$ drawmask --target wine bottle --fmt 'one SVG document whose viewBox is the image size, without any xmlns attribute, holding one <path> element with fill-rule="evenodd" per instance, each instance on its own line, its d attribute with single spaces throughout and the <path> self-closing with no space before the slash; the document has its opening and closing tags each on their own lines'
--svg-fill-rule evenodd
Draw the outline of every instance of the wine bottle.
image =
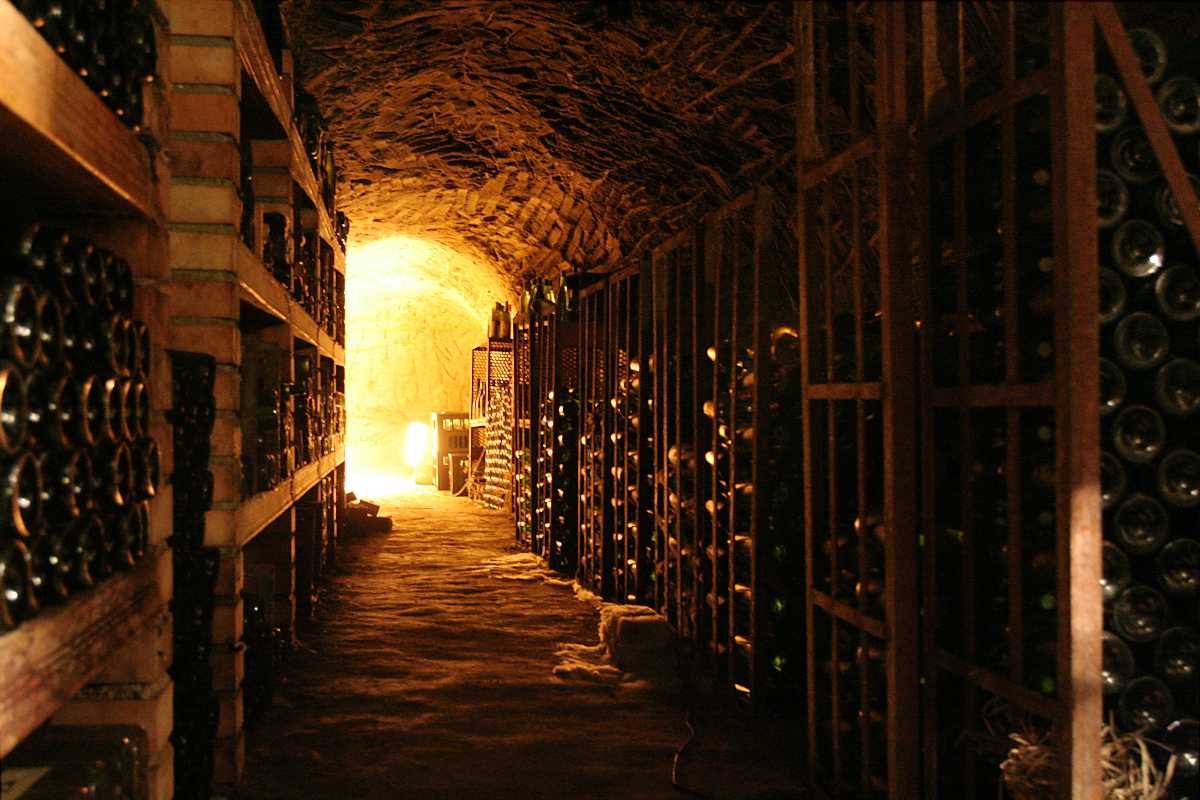
<svg viewBox="0 0 1200 800">
<path fill-rule="evenodd" d="M 1124 591 L 1116 600 L 1113 607 L 1113 627 L 1122 638 L 1131 643 L 1147 643 L 1158 639 L 1168 626 L 1169 618 L 1169 610 L 1166 601 L 1158 591 L 1148 586 L 1135 584 Z"/>
<path fill-rule="evenodd" d="M 25 544 L 17 539 L 0 544 L 0 630 L 11 629 L 38 610 L 38 603 L 34 593 L 33 578 L 33 566 L 31 556 Z"/>
<path fill-rule="evenodd" d="M 1114 515 L 1114 538 L 1121 547 L 1132 555 L 1146 555 L 1157 551 L 1166 541 L 1170 534 L 1169 518 L 1166 510 L 1157 499 L 1142 493 L 1134 493 L 1121 503 Z"/>
<path fill-rule="evenodd" d="M 1117 80 L 1109 75 L 1097 73 L 1094 84 L 1095 90 L 1095 110 L 1096 114 L 1095 125 L 1096 131 L 1103 134 L 1115 131 L 1123 125 L 1128 115 L 1128 99 Z"/>
<path fill-rule="evenodd" d="M 101 399 L 105 421 L 103 426 L 104 436 L 104 442 L 111 444 L 129 439 L 125 418 L 125 401 L 121 395 L 122 383 L 118 378 L 112 377 L 102 380 Z"/>
<path fill-rule="evenodd" d="M 39 349 L 39 366 L 44 369 L 57 372 L 61 370 L 64 362 L 65 348 L 64 316 L 58 300 L 49 293 L 38 296 L 37 306 Z"/>
<path fill-rule="evenodd" d="M 1156 93 L 1156 99 L 1164 120 L 1173 133 L 1180 135 L 1189 135 L 1200 131 L 1200 83 L 1188 76 L 1178 76 L 1163 83 Z"/>
<path fill-rule="evenodd" d="M 1197 784 L 1197 780 L 1200 775 L 1200 721 L 1192 718 L 1173 720 L 1158 737 L 1161 742 L 1176 759 L 1175 772 L 1176 776 L 1171 785 L 1175 798 L 1186 800 L 1196 797 L 1200 788 Z"/>
<path fill-rule="evenodd" d="M 14 364 L 0 360 L 0 454 L 11 455 L 19 451 L 23 445 L 29 432 L 29 422 L 28 385 Z"/>
<path fill-rule="evenodd" d="M 59 450 L 43 453 L 38 461 L 43 478 L 43 506 L 48 521 L 57 525 L 65 523 L 79 516 L 80 510 L 77 501 L 84 489 L 80 485 L 79 464 L 82 457 L 86 457 L 81 450 Z"/>
<path fill-rule="evenodd" d="M 59 529 L 47 529 L 34 543 L 32 552 L 31 579 L 35 594 L 41 606 L 65 601 L 69 595 L 70 556 L 66 538 Z"/>
<path fill-rule="evenodd" d="M 1177 265 L 1166 269 L 1155 281 L 1155 292 L 1159 307 L 1164 315 L 1175 321 L 1188 322 L 1200 318 L 1200 278 L 1193 267 Z"/>
<path fill-rule="evenodd" d="M 0 280 L 0 353 L 21 367 L 26 369 L 34 367 L 40 358 L 40 336 L 37 292 L 30 283 L 17 276 L 9 275 Z"/>
<path fill-rule="evenodd" d="M 1160 415 L 1151 408 L 1143 405 L 1126 406 L 1117 416 L 1112 426 L 1112 436 L 1116 452 L 1121 458 L 1134 463 L 1148 463 L 1158 456 L 1165 444 L 1166 432 L 1165 425 Z"/>
<path fill-rule="evenodd" d="M 1126 730 L 1151 732 L 1159 729 L 1171 720 L 1174 709 L 1174 699 L 1170 688 L 1160 680 L 1152 676 L 1144 675 L 1129 682 L 1120 696 L 1118 702 L 1118 720 Z"/>
<path fill-rule="evenodd" d="M 1166 256 L 1165 243 L 1162 233 L 1153 224 L 1141 219 L 1130 219 L 1120 225 L 1112 237 L 1111 252 L 1114 266 L 1121 272 L 1131 278 L 1145 278 L 1157 272 L 1164 266 Z"/>
<path fill-rule="evenodd" d="M 1171 597 L 1193 597 L 1200 591 L 1200 541 L 1190 538 L 1177 538 L 1165 545 L 1159 553 L 1157 559 L 1158 582 Z"/>
<path fill-rule="evenodd" d="M 1150 182 L 1160 175 L 1157 159 L 1143 130 L 1139 126 L 1131 125 L 1120 130 L 1112 140 L 1109 151 L 1110 162 L 1120 177 L 1128 183 L 1143 184 Z"/>
<path fill-rule="evenodd" d="M 1128 37 L 1146 80 L 1150 84 L 1155 84 L 1164 77 L 1166 69 L 1168 57 L 1167 49 L 1161 38 L 1153 31 L 1147 28 L 1128 29 Z"/>
<path fill-rule="evenodd" d="M 1133 654 L 1123 640 L 1110 632 L 1104 631 L 1102 642 L 1102 662 L 1101 683 L 1103 694 L 1107 696 L 1119 695 L 1136 675 L 1136 664 Z"/>
<path fill-rule="evenodd" d="M 1164 632 L 1156 646 L 1155 653 L 1155 670 L 1170 686 L 1193 686 L 1200 677 L 1200 636 L 1194 628 L 1183 626 L 1176 626 Z"/>
<path fill-rule="evenodd" d="M 1177 358 L 1160 367 L 1155 377 L 1155 395 L 1158 407 L 1165 413 L 1176 416 L 1186 416 L 1200 410 L 1200 365 L 1190 359 Z"/>
<path fill-rule="evenodd" d="M 1157 472 L 1158 492 L 1169 505 L 1179 508 L 1191 508 L 1200 503 L 1200 455 L 1191 450 L 1181 448 L 1172 451 L 1165 456 L 1160 463 Z"/>
<path fill-rule="evenodd" d="M 133 487 L 134 483 L 133 464 L 128 445 L 122 442 L 105 446 L 101 451 L 100 467 L 101 483 L 100 500 L 114 508 L 122 508 L 133 499 Z"/>
<path fill-rule="evenodd" d="M 71 390 L 76 396 L 75 406 L 79 409 L 75 417 L 75 443 L 81 446 L 91 446 L 108 439 L 107 427 L 108 419 L 104 405 L 103 392 L 103 381 L 97 376 L 89 375 L 81 378 L 71 378 Z"/>
<path fill-rule="evenodd" d="M 0 531 L 10 532 L 20 538 L 30 538 L 39 531 L 42 519 L 42 507 L 43 487 L 41 471 L 36 458 L 32 453 L 23 452 L 4 465 L 0 488 Z"/>
</svg>

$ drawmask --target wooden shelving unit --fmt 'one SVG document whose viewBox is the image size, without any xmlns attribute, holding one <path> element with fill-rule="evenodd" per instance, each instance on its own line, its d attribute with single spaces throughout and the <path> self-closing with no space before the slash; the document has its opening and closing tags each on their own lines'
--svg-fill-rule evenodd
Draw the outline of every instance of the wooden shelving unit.
<svg viewBox="0 0 1200 800">
<path fill-rule="evenodd" d="M 163 653 L 169 653 L 169 601 L 173 590 L 167 541 L 171 531 L 171 429 L 165 415 L 172 405 L 170 370 L 165 353 L 168 343 L 167 246 L 168 164 L 160 149 L 169 94 L 169 39 L 161 2 L 152 9 L 159 44 L 157 81 L 145 88 L 146 118 L 140 135 L 128 130 L 12 4 L 0 1 L 0 138 L 0 181 L 18 194 L 16 211 L 49 220 L 125 257 L 135 269 L 135 313 L 148 327 L 152 344 L 149 378 L 152 435 L 161 450 L 163 482 L 150 506 L 150 544 L 135 568 L 116 575 L 0 635 L 0 759 L 48 719 L 54 724 L 133 724 L 148 732 L 147 786 L 150 799 L 170 798 L 173 785 L 173 751 L 161 711 L 170 704 L 171 683 Z"/>
<path fill-rule="evenodd" d="M 271 328 L 270 339 L 282 348 L 285 381 L 291 378 L 294 354 L 301 348 L 344 369 L 346 352 L 263 263 L 261 215 L 269 211 L 313 227 L 324 246 L 333 249 L 335 270 L 344 276 L 344 259 L 301 137 L 294 123 L 290 54 L 284 51 L 281 70 L 273 58 L 252 3 L 247 0 L 210 0 L 202 3 L 176 3 L 172 10 L 172 31 L 178 59 L 189 64 L 186 79 L 176 78 L 169 150 L 175 158 L 170 222 L 172 293 L 172 341 L 175 348 L 211 353 L 218 361 L 216 386 L 217 416 L 213 434 L 210 467 L 215 477 L 213 508 L 206 514 L 205 546 L 218 548 L 221 558 L 213 631 L 212 672 L 225 677 L 219 694 L 221 722 L 215 762 L 214 785 L 228 787 L 239 782 L 244 762 L 241 629 L 246 547 L 254 542 L 257 555 L 269 548 L 276 570 L 291 570 L 291 577 L 279 581 L 294 586 L 297 562 L 305 558 L 292 510 L 302 496 L 344 464 L 344 442 L 336 441 L 332 452 L 299 466 L 269 490 L 247 495 L 243 486 L 243 331 L 250 314 Z M 243 238 L 242 168 L 251 170 L 256 197 L 257 253 Z M 288 592 L 280 594 L 291 607 L 276 614 L 277 619 L 294 620 L 296 597 Z M 267 528 L 272 532 L 262 543 L 255 540 Z"/>
</svg>

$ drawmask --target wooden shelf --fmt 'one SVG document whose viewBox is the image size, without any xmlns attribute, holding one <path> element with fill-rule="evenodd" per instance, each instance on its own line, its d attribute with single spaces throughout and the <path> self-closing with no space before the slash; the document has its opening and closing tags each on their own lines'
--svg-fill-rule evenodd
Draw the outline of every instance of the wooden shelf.
<svg viewBox="0 0 1200 800">
<path fill-rule="evenodd" d="M 315 207 L 318 218 L 318 233 L 331 247 L 340 252 L 332 219 L 322 203 L 318 183 L 302 141 L 293 119 L 294 111 L 285 93 L 259 21 L 250 0 L 235 0 L 236 27 L 236 44 L 242 66 L 253 81 L 290 141 L 292 146 L 291 172 L 293 179 L 301 188 Z M 344 273 L 344 267 L 335 260 L 335 268 Z"/>
<path fill-rule="evenodd" d="M 265 492 L 243 499 L 236 512 L 236 533 L 238 547 L 246 544 L 322 479 L 332 472 L 345 461 L 344 442 L 339 442 L 332 453 L 321 457 L 295 471 L 290 479 Z"/>
<path fill-rule="evenodd" d="M 0 150 L 0 176 L 12 186 L 20 186 L 23 201 L 69 213 L 99 211 L 119 215 L 144 217 L 153 221 L 160 220 L 159 188 L 149 149 L 119 120 L 70 68 L 11 3 L 0 3 L 0 99 L 0 132 L 5 144 Z"/>
<path fill-rule="evenodd" d="M 170 558 L 167 548 L 161 545 L 150 551 L 132 571 L 113 576 L 88 592 L 75 597 L 64 606 L 50 608 L 0 638 L 0 757 L 4 756 L 75 694 L 106 662 L 123 645 L 165 612 L 170 586 Z"/>
<path fill-rule="evenodd" d="M 257 308 L 289 324 L 295 336 L 318 348 L 322 355 L 331 358 L 341 366 L 345 363 L 344 347 L 334 340 L 288 292 L 275 278 L 249 248 L 239 240 L 236 256 L 237 281 L 241 298 Z"/>
</svg>

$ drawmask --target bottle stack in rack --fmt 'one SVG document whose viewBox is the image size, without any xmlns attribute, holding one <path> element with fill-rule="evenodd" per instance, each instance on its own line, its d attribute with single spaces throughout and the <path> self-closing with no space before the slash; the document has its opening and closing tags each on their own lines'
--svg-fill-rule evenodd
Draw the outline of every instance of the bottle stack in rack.
<svg viewBox="0 0 1200 800">
<path fill-rule="evenodd" d="M 1200 789 L 1200 694 L 1195 677 L 1200 673 L 1200 543 L 1195 533 L 1200 516 L 1200 439 L 1195 418 L 1200 411 L 1200 281 L 1194 263 L 1196 250 L 1160 162 L 1105 50 L 1097 58 L 1096 93 L 1098 232 L 1100 266 L 1101 500 L 1103 506 L 1105 631 L 1103 646 L 1103 684 L 1106 711 L 1122 730 L 1136 730 L 1171 747 L 1178 757 L 1170 797 L 1189 797 Z M 1200 187 L 1196 133 L 1200 133 L 1200 65 L 1186 52 L 1167 48 L 1155 29 L 1129 29 L 1129 39 L 1193 187 Z"/>
<path fill-rule="evenodd" d="M 135 131 L 141 131 L 144 121 L 143 84 L 152 82 L 156 76 L 158 57 L 152 14 L 156 13 L 150 0 L 117 0 L 94 3 L 64 2 L 57 0 L 16 0 L 15 5 L 66 63 L 113 112 L 123 124 Z"/>
<path fill-rule="evenodd" d="M 208 463 L 213 476 L 213 508 L 208 512 L 204 543 L 217 552 L 211 664 L 220 711 L 213 751 L 213 784 L 226 790 L 238 782 L 244 761 L 246 715 L 259 713 L 269 697 L 269 652 L 284 646 L 268 644 L 261 621 L 268 619 L 272 642 L 290 642 L 295 634 L 296 567 L 325 557 L 307 550 L 318 543 L 296 531 L 297 503 L 336 471 L 344 456 L 344 221 L 337 224 L 330 138 L 322 138 L 322 163 L 313 165 L 293 100 L 292 59 L 275 4 L 236 0 L 214 0 L 205 4 L 173 3 L 169 9 L 177 72 L 172 75 L 170 241 L 173 345 L 214 356 L 216 417 Z"/>
<path fill-rule="evenodd" d="M 0 443 L 4 512 L 0 528 L 0 549 L 5 567 L 0 578 L 0 628 L 11 628 L 43 607 L 61 603 L 118 572 L 131 569 L 146 552 L 150 533 L 149 501 L 156 494 L 160 475 L 159 447 L 151 435 L 149 373 L 152 357 L 149 328 L 135 317 L 133 271 L 126 260 L 76 234 L 35 221 L 2 234 L 6 275 L 0 282 L 2 353 L 0 384 L 4 413 Z"/>
<path fill-rule="evenodd" d="M 179 799 L 208 797 L 213 773 L 213 748 L 218 728 L 219 705 L 214 690 L 211 658 L 213 647 L 214 588 L 218 578 L 219 552 L 205 545 L 205 514 L 212 507 L 213 475 L 209 468 L 210 442 L 215 416 L 213 389 L 216 372 L 215 359 L 205 354 L 174 352 L 172 358 L 174 408 L 171 412 L 176 459 L 172 482 L 174 486 L 174 530 L 171 542 L 174 565 L 174 635 L 172 677 L 175 683 L 174 729 L 172 735 L 176 760 L 176 795 Z"/>
</svg>

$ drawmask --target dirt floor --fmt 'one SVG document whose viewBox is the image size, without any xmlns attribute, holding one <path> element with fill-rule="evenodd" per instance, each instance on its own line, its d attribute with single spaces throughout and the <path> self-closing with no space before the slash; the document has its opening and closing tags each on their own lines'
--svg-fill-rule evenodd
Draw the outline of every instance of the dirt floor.
<svg viewBox="0 0 1200 800">
<path fill-rule="evenodd" d="M 243 800 L 502 798 L 584 798 L 633 800 L 688 797 L 671 785 L 673 755 L 689 736 L 681 695 L 553 677 L 561 643 L 597 643 L 597 606 L 577 598 L 570 587 L 493 566 L 514 558 L 511 517 L 482 510 L 467 501 L 425 491 L 385 501 L 383 511 L 395 519 L 394 531 L 343 543 L 337 568 L 328 575 L 316 622 L 300 629 L 302 645 L 289 661 L 273 707 L 247 735 L 246 777 L 236 796 Z M 679 763 L 679 780 L 712 798 L 791 797 L 767 788 L 794 784 L 792 776 L 778 772 L 771 750 L 788 747 L 780 731 L 749 730 L 743 720 L 716 717 L 709 708 L 692 714 L 698 733 Z"/>
</svg>

